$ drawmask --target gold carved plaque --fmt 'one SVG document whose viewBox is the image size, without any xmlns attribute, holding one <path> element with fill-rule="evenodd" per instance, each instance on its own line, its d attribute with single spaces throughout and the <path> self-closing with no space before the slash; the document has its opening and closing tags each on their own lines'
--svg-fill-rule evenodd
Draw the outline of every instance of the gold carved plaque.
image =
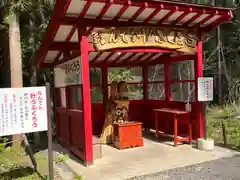
<svg viewBox="0 0 240 180">
<path fill-rule="evenodd" d="M 111 28 L 92 33 L 93 39 L 93 43 L 96 49 L 99 51 L 107 50 L 117 48 L 122 48 L 145 47 L 151 47 L 169 49 L 173 49 L 180 52 L 195 53 L 197 44 L 198 38 L 197 34 L 189 31 L 185 29 L 176 28 L 162 27 L 123 27 L 121 28 Z"/>
</svg>

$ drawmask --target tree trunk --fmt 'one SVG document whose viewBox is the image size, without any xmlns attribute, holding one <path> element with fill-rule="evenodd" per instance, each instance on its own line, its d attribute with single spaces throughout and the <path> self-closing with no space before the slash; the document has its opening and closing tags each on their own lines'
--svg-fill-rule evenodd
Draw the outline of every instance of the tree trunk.
<svg viewBox="0 0 240 180">
<path fill-rule="evenodd" d="M 14 88 L 19 88 L 23 87 L 22 68 L 21 48 L 20 33 L 19 20 L 17 16 L 12 15 L 11 18 L 12 18 L 10 23 L 9 24 L 9 43 L 10 61 L 10 65 L 11 83 L 11 87 Z M 29 145 L 27 138 L 25 134 L 21 134 L 19 135 L 15 135 L 12 137 L 13 141 L 13 146 L 22 148 L 21 147 L 22 141 L 30 157 L 35 170 L 36 170 L 37 166 L 36 165 L 36 161 Z"/>
<path fill-rule="evenodd" d="M 10 61 L 10 65 L 11 83 L 11 87 L 13 88 L 22 87 L 23 83 L 22 82 L 22 65 L 21 52 L 20 33 L 19 21 L 17 17 L 16 16 L 12 16 L 11 22 L 9 24 L 9 45 Z M 21 135 L 14 135 L 13 137 L 13 141 L 14 145 L 20 145 L 21 143 Z"/>
<path fill-rule="evenodd" d="M 221 124 L 221 125 L 223 137 L 224 146 L 226 147 L 227 145 L 227 138 L 226 125 L 224 121 L 222 119 Z"/>
</svg>

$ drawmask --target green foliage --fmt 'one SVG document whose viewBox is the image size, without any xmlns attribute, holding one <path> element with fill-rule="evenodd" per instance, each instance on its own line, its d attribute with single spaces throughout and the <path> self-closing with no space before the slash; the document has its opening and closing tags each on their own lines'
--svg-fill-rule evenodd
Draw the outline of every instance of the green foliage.
<svg viewBox="0 0 240 180">
<path fill-rule="evenodd" d="M 61 153 L 56 156 L 56 161 L 55 159 L 56 163 L 61 163 L 66 161 L 70 158 L 69 157 L 67 154 L 63 154 Z"/>
<path fill-rule="evenodd" d="M 36 175 L 40 178 L 34 178 L 37 179 L 41 178 L 36 174 L 34 173 L 32 168 L 28 168 L 28 163 L 26 163 L 29 159 L 29 157 L 25 156 L 24 155 L 18 148 L 7 148 L 3 150 L 5 151 L 0 152 L 0 179 L 6 180 L 11 179 L 21 180 L 32 179 L 29 177 L 36 177 Z"/>
<path fill-rule="evenodd" d="M 21 37 L 21 47 L 22 53 L 23 71 L 26 78 L 27 76 L 29 83 L 32 76 L 33 70 L 32 66 L 34 65 L 36 52 L 40 45 L 43 33 L 44 33 L 48 24 L 55 1 L 56 0 L 11 0 L 13 1 L 5 0 L 0 0 L 0 8 L 1 14 L 4 18 L 0 20 L 4 22 L 6 28 L 8 28 L 8 24 L 13 22 L 13 17 L 17 17 L 17 19 L 20 25 Z M 24 84 L 25 86 L 30 84 Z"/>
<path fill-rule="evenodd" d="M 237 147 L 240 146 L 240 106 L 234 103 L 230 104 L 227 104 L 223 106 L 218 106 L 208 107 L 206 112 L 207 114 L 207 136 L 214 139 L 217 143 L 223 143 L 224 139 L 223 141 L 222 123 L 224 123 L 226 129 L 226 133 L 228 145 L 229 144 Z"/>
<path fill-rule="evenodd" d="M 134 67 L 136 68 L 109 68 L 108 81 L 108 83 L 110 83 L 114 81 L 121 82 L 119 81 L 134 82 L 141 82 L 142 80 L 142 69 L 138 67 Z M 142 99 L 143 95 L 143 90 L 142 85 L 135 84 L 133 85 L 128 85 L 128 93 L 129 99 Z"/>
<path fill-rule="evenodd" d="M 128 81 L 126 82 L 133 80 L 133 78 L 131 72 L 131 68 L 111 68 L 109 69 L 108 82 L 118 81 L 116 82 L 123 81 Z"/>
<path fill-rule="evenodd" d="M 82 176 L 75 176 L 74 180 L 84 180 Z"/>
<path fill-rule="evenodd" d="M 6 144 L 8 140 L 7 138 L 0 138 L 0 153 L 4 151 L 5 149 Z"/>
<path fill-rule="evenodd" d="M 207 109 L 207 112 L 208 116 L 214 119 L 225 120 L 229 120 L 234 118 L 235 111 L 234 110 L 233 106 L 229 105 L 231 104 L 226 104 L 221 107 L 215 106 Z"/>
<path fill-rule="evenodd" d="M 229 121 L 225 121 L 225 123 L 227 138 L 228 145 L 233 147 L 235 148 L 239 148 L 240 146 L 240 121 L 237 119 L 236 119 Z M 210 138 L 214 139 L 214 141 L 218 144 L 223 144 L 223 138 L 221 121 L 218 119 L 213 119 L 207 118 L 207 136 Z"/>
<path fill-rule="evenodd" d="M 119 81 L 134 82 L 141 82 L 142 80 L 142 72 L 141 68 L 109 68 L 108 75 L 108 82 L 109 84 L 114 81 L 121 82 Z M 130 99 L 141 99 L 143 95 L 142 85 L 129 85 L 128 87 L 129 95 Z M 91 90 L 91 97 L 92 103 L 96 103 L 103 100 L 102 87 L 100 86 L 96 87 L 93 87 Z M 90 70 L 90 78 L 91 84 L 96 84 L 100 85 L 102 82 L 101 83 L 102 78 L 101 80 L 102 73 L 101 75 L 101 70 L 97 68 L 94 68 Z"/>
</svg>

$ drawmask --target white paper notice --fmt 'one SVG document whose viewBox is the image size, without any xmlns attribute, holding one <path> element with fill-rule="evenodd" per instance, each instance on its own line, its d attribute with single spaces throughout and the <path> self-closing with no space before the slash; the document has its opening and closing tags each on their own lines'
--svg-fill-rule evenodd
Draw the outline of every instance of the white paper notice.
<svg viewBox="0 0 240 180">
<path fill-rule="evenodd" d="M 12 135 L 17 134 L 34 132 L 43 131 L 47 131 L 47 112 L 46 87 L 30 87 L 28 88 L 6 88 L 0 89 L 0 136 Z"/>
<path fill-rule="evenodd" d="M 212 101 L 213 99 L 213 78 L 211 77 L 205 77 L 203 78 L 198 78 L 198 101 Z"/>
</svg>

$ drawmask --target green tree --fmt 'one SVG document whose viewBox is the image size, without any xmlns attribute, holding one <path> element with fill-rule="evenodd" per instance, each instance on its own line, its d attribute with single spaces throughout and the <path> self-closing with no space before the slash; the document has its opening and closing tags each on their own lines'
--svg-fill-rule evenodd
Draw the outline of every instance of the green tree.
<svg viewBox="0 0 240 180">
<path fill-rule="evenodd" d="M 28 50 L 21 47 L 21 34 L 20 27 L 25 30 L 25 32 L 29 31 L 30 37 L 28 40 L 28 44 L 29 44 L 28 48 L 32 48 L 30 60 L 31 64 L 34 62 L 33 55 L 36 49 L 36 43 L 41 41 L 34 41 L 38 39 L 32 37 L 36 32 L 35 28 L 37 24 L 41 23 L 41 26 L 46 23 L 46 19 L 44 15 L 48 12 L 50 12 L 49 8 L 54 6 L 48 6 L 53 5 L 53 1 L 49 0 L 11 0 L 13 1 L 5 0 L 0 0 L 0 9 L 4 17 L 5 26 L 9 34 L 9 50 L 10 54 L 11 84 L 12 87 L 23 87 L 22 72 L 23 67 L 22 62 L 22 49 L 24 53 Z M 21 138 L 18 134 L 12 138 L 17 142 Z M 26 48 L 26 43 L 22 46 Z M 24 39 L 26 40 L 27 36 L 26 35 Z M 49 14 L 46 16 L 48 17 L 51 15 Z M 40 28 L 41 31 L 44 28 Z M 24 34 L 24 32 L 21 33 Z"/>
</svg>

